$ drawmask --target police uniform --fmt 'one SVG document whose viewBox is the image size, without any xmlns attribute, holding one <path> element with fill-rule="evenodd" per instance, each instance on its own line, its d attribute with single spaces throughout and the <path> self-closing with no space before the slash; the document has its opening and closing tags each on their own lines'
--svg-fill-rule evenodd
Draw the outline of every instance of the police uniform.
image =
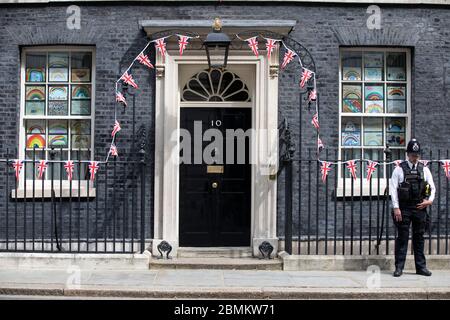
<svg viewBox="0 0 450 320">
<path fill-rule="evenodd" d="M 393 208 L 400 208 L 402 217 L 402 221 L 397 222 L 394 217 L 394 223 L 397 228 L 397 237 L 395 241 L 395 265 L 396 271 L 393 276 L 400 276 L 404 267 L 407 253 L 410 226 L 412 223 L 412 242 L 414 254 L 416 272 L 425 275 L 432 275 L 426 268 L 426 261 L 424 253 L 424 235 L 425 231 L 429 226 L 429 216 L 426 209 L 417 209 L 417 205 L 427 198 L 432 202 L 435 197 L 435 187 L 431 173 L 429 169 L 419 162 L 414 164 L 408 160 L 402 162 L 394 171 L 390 183 L 390 192 Z M 418 152 L 420 148 L 417 140 L 413 139 L 408 145 L 407 152 Z"/>
</svg>

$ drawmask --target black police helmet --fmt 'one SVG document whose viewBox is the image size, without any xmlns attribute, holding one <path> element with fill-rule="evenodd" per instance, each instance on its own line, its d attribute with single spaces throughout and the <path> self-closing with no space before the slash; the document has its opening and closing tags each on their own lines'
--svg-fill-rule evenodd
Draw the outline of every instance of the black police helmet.
<svg viewBox="0 0 450 320">
<path fill-rule="evenodd" d="M 407 153 L 415 154 L 419 154 L 420 152 L 421 151 L 419 142 L 415 139 L 411 139 L 408 144 L 407 147 Z"/>
</svg>

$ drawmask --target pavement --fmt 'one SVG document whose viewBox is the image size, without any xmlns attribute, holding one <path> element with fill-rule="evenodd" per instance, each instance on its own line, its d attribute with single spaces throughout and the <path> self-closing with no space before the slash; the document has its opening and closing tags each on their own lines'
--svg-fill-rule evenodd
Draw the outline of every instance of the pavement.
<svg viewBox="0 0 450 320">
<path fill-rule="evenodd" d="M 450 270 L 435 270 L 432 277 L 423 277 L 407 271 L 401 278 L 394 278 L 390 271 L 283 271 L 251 270 L 112 270 L 93 269 L 84 270 L 73 265 L 66 269 L 52 269 L 0 268 L 0 299 L 48 298 L 85 299 L 99 298 L 164 299 L 212 299 L 216 298 L 227 299 L 392 299 L 450 299 Z"/>
</svg>

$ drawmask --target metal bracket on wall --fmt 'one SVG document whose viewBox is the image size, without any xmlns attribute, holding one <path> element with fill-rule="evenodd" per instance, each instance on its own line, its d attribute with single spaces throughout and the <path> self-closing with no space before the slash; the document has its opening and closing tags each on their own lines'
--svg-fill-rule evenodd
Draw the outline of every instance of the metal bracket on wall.
<svg viewBox="0 0 450 320">
<path fill-rule="evenodd" d="M 171 257 L 169 255 L 172 250 L 172 246 L 166 241 L 164 240 L 159 244 L 158 244 L 157 248 L 160 255 L 158 258 L 159 259 L 163 259 L 164 257 L 163 252 L 165 252 L 166 256 L 167 259 L 171 259 Z"/>
<path fill-rule="evenodd" d="M 259 246 L 259 250 L 261 254 L 260 260 L 261 259 L 271 259 L 271 257 L 270 257 L 274 249 L 274 247 L 267 241 L 263 241 Z"/>
</svg>

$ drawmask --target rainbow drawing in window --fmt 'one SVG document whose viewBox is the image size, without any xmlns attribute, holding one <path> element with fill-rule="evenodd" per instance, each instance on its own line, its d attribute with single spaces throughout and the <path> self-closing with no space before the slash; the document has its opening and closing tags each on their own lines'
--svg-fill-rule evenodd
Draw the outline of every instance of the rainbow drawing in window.
<svg viewBox="0 0 450 320">
<path fill-rule="evenodd" d="M 357 81 L 361 80 L 361 68 L 349 67 L 343 67 L 343 80 L 348 81 Z"/>
<path fill-rule="evenodd" d="M 356 124 L 350 120 L 347 120 L 347 122 L 343 123 L 344 127 L 342 131 L 342 145 L 345 146 L 358 146 L 361 144 L 360 141 L 361 135 L 360 128 L 359 124 Z"/>
<path fill-rule="evenodd" d="M 44 135 L 40 134 L 30 134 L 32 135 L 27 135 L 26 149 L 27 148 L 31 149 L 36 148 L 44 148 L 46 144 L 45 137 Z"/>
<path fill-rule="evenodd" d="M 26 82 L 44 82 L 45 80 L 45 68 L 27 68 L 26 71 Z"/>
<path fill-rule="evenodd" d="M 362 109 L 361 102 L 361 86 L 349 85 L 345 85 L 343 88 L 343 112 L 359 113 Z"/>
<path fill-rule="evenodd" d="M 29 101 L 41 101 L 45 100 L 45 87 L 43 86 L 27 86 L 26 89 L 26 100 Z"/>
<path fill-rule="evenodd" d="M 406 95 L 405 92 L 405 86 L 388 86 L 387 89 L 388 99 L 403 100 L 404 100 Z"/>
<path fill-rule="evenodd" d="M 67 82 L 68 80 L 68 69 L 66 68 L 49 68 L 49 81 L 54 82 Z"/>
<path fill-rule="evenodd" d="M 90 91 L 90 86 L 86 85 L 77 85 L 72 87 L 72 98 L 77 99 L 90 99 L 91 94 Z"/>
<path fill-rule="evenodd" d="M 62 147 L 68 146 L 67 145 L 67 135 L 49 135 L 49 146 Z"/>
<path fill-rule="evenodd" d="M 366 84 L 365 89 L 365 99 L 368 100 L 383 100 L 383 95 L 384 97 L 383 90 L 383 86 L 367 86 Z"/>
<path fill-rule="evenodd" d="M 67 89 L 67 87 L 63 86 L 62 87 L 56 86 L 50 86 L 49 89 L 49 100 L 67 100 L 68 96 Z"/>
<path fill-rule="evenodd" d="M 368 100 L 370 101 L 365 101 L 365 113 L 383 113 L 383 101 L 372 101 Z"/>
</svg>

